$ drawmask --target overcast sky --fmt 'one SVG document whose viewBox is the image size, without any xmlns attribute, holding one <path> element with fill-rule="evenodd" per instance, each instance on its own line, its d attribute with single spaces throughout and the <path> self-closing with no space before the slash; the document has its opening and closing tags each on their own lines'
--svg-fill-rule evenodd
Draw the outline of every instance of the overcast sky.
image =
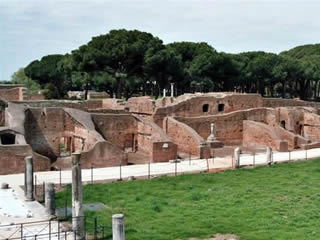
<svg viewBox="0 0 320 240">
<path fill-rule="evenodd" d="M 53 0 L 0 0 L 0 80 L 9 80 L 12 74 L 20 67 L 24 67 L 34 60 L 49 54 L 61 53 L 65 54 L 88 42 L 94 36 L 107 33 L 112 29 L 126 28 L 150 32 L 161 39 L 166 43 L 177 41 L 184 41 L 207 42 L 219 51 L 235 53 L 246 51 L 262 50 L 277 53 L 291 48 L 298 45 L 316 43 L 320 42 L 320 1 L 292 0 L 173 0 Z"/>
</svg>

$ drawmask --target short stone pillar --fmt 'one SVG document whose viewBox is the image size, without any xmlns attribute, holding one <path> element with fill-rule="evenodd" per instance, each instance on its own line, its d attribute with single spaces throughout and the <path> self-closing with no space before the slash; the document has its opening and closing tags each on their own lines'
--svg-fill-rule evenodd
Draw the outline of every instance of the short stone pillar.
<svg viewBox="0 0 320 240">
<path fill-rule="evenodd" d="M 85 238 L 84 225 L 83 203 L 82 187 L 81 166 L 80 160 L 81 156 L 81 153 L 73 153 L 72 156 L 72 219 L 72 228 L 73 232 L 75 235 L 75 239 L 79 239 L 81 240 Z"/>
<path fill-rule="evenodd" d="M 272 164 L 272 148 L 268 147 L 266 149 L 266 162 L 268 165 Z"/>
<path fill-rule="evenodd" d="M 50 216 L 56 215 L 55 214 L 55 188 L 54 183 L 50 182 L 49 182 L 45 184 L 45 205 L 46 213 Z"/>
<path fill-rule="evenodd" d="M 174 96 L 174 83 L 171 83 L 171 98 L 175 97 Z"/>
<path fill-rule="evenodd" d="M 235 168 L 239 168 L 240 166 L 240 157 L 241 151 L 239 147 L 238 147 L 234 149 L 234 158 Z"/>
<path fill-rule="evenodd" d="M 25 194 L 26 200 L 31 201 L 35 200 L 34 199 L 34 185 L 33 168 L 33 160 L 32 156 L 28 156 L 26 157 L 25 158 Z"/>
<path fill-rule="evenodd" d="M 166 97 L 166 89 L 163 89 L 163 97 Z"/>
<path fill-rule="evenodd" d="M 124 219 L 124 215 L 122 214 L 116 214 L 112 216 L 112 240 L 125 240 L 125 232 Z"/>
<path fill-rule="evenodd" d="M 210 126 L 210 134 L 208 138 L 207 139 L 208 142 L 212 142 L 216 140 L 215 133 L 215 127 L 214 123 L 211 123 Z"/>
</svg>

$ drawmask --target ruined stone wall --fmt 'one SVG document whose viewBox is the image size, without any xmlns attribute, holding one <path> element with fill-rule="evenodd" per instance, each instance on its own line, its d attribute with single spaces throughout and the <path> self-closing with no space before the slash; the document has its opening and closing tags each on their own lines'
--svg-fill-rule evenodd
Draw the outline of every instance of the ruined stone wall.
<svg viewBox="0 0 320 240">
<path fill-rule="evenodd" d="M 1 98 L 8 101 L 22 101 L 23 99 L 23 88 L 21 87 L 15 87 L 17 88 L 5 89 L 0 89 L 0 98 Z"/>
<path fill-rule="evenodd" d="M 316 114 L 309 112 L 304 112 L 304 117 L 303 124 L 302 135 L 312 141 L 320 141 L 320 116 Z"/>
<path fill-rule="evenodd" d="M 81 160 L 82 168 L 90 168 L 91 166 L 96 167 L 110 167 L 114 166 L 127 165 L 128 161 L 127 156 L 122 150 L 113 144 L 103 141 L 99 141 L 88 151 L 82 153 L 81 156 Z"/>
<path fill-rule="evenodd" d="M 94 100 L 80 101 L 60 100 L 44 100 L 40 101 L 36 100 L 38 101 L 14 101 L 15 104 L 22 104 L 27 106 L 31 108 L 69 108 L 82 110 L 86 111 L 89 109 L 103 108 L 103 100 Z"/>
<path fill-rule="evenodd" d="M 60 139 L 63 137 L 73 136 L 74 140 L 72 150 L 75 151 L 79 150 L 84 151 L 89 150 L 97 140 L 95 135 L 94 135 L 88 130 L 69 116 L 62 108 L 33 108 L 26 111 L 25 127 L 26 131 L 25 135 L 27 143 L 29 143 L 34 151 L 40 154 L 55 160 L 60 154 Z"/>
<path fill-rule="evenodd" d="M 216 135 L 217 140 L 221 141 L 225 144 L 230 145 L 236 145 L 241 144 L 243 135 L 243 120 L 250 120 L 254 121 L 270 123 L 277 122 L 273 113 L 273 109 L 259 108 L 255 108 L 257 109 L 252 109 L 234 112 L 225 114 L 209 116 L 198 117 L 188 118 L 179 117 L 175 117 L 175 119 L 186 124 L 196 131 L 202 138 L 206 140 L 210 134 L 210 124 L 215 123 Z"/>
<path fill-rule="evenodd" d="M 152 162 L 168 162 L 166 161 L 177 159 L 177 146 L 175 143 L 171 142 L 153 142 L 153 146 L 152 151 L 153 155 L 152 156 Z"/>
<path fill-rule="evenodd" d="M 278 114 L 279 118 L 279 124 L 287 130 L 288 130 L 294 133 L 302 135 L 301 134 L 301 128 L 303 124 L 304 115 L 304 111 L 303 109 L 295 108 L 281 107 L 276 109 L 276 113 Z"/>
<path fill-rule="evenodd" d="M 138 149 L 146 153 L 149 153 L 152 162 L 166 162 L 173 159 L 177 159 L 177 145 L 172 142 L 165 133 L 159 126 L 152 122 L 146 120 L 138 115 L 133 115 L 137 119 L 138 125 Z"/>
<path fill-rule="evenodd" d="M 263 106 L 266 107 L 274 107 L 272 108 L 281 107 L 289 107 L 306 106 L 319 108 L 320 107 L 320 103 L 304 101 L 296 99 L 290 99 L 272 98 L 263 98 Z"/>
<path fill-rule="evenodd" d="M 243 121 L 243 146 L 250 147 L 266 147 L 268 146 L 278 151 L 288 151 L 288 144 L 286 141 L 282 141 L 278 133 L 275 129 L 270 126 L 266 124 L 247 120 Z"/>
<path fill-rule="evenodd" d="M 102 100 L 103 108 L 106 109 L 120 110 L 124 110 L 125 108 L 125 104 L 122 99 L 108 98 L 109 99 L 104 99 Z"/>
<path fill-rule="evenodd" d="M 162 127 L 163 119 L 167 116 L 194 117 L 205 116 L 227 113 L 239 110 L 254 108 L 262 106 L 262 99 L 260 95 L 254 94 L 237 94 L 235 95 L 224 95 L 220 98 L 213 96 L 208 95 L 198 96 L 192 97 L 180 102 L 161 108 L 157 108 L 153 116 L 153 121 Z"/>
<path fill-rule="evenodd" d="M 164 121 L 164 125 L 165 131 L 170 139 L 171 140 L 176 144 L 178 148 L 178 152 L 181 152 L 190 154 L 198 156 L 200 155 L 200 149 L 199 147 L 202 142 L 204 142 L 203 138 L 200 137 L 195 130 L 194 130 L 187 125 L 174 119 L 171 117 L 167 117 Z"/>
<path fill-rule="evenodd" d="M 134 143 L 137 139 L 137 123 L 135 119 L 132 115 L 128 114 L 92 114 L 92 118 L 94 123 L 95 123 L 96 129 L 107 141 L 111 142 L 117 146 L 122 149 L 133 147 Z"/>
<path fill-rule="evenodd" d="M 23 173 L 24 171 L 25 166 L 25 162 L 24 158 L 27 156 L 33 156 L 34 163 L 34 167 L 35 171 L 46 171 L 50 170 L 50 160 L 46 158 L 45 157 L 35 153 L 33 153 L 29 145 L 0 145 L 0 173 L 1 175 L 8 174 Z"/>
<path fill-rule="evenodd" d="M 129 99 L 128 98 L 127 105 L 128 107 L 130 112 L 140 114 L 147 114 L 152 115 L 154 111 L 155 107 L 155 102 L 149 97 L 133 97 Z"/>
</svg>

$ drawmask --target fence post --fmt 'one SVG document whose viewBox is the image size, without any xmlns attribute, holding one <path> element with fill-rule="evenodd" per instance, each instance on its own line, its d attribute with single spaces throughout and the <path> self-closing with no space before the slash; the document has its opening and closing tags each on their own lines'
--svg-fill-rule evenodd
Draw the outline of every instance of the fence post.
<svg viewBox="0 0 320 240">
<path fill-rule="evenodd" d="M 60 220 L 58 218 L 58 240 L 60 240 Z"/>
<path fill-rule="evenodd" d="M 150 160 L 148 163 L 148 179 L 150 179 Z"/>
<path fill-rule="evenodd" d="M 37 175 L 35 175 L 34 178 L 35 178 L 34 181 L 34 186 L 35 196 L 37 199 Z"/>
<path fill-rule="evenodd" d="M 59 170 L 59 178 L 60 188 L 62 185 L 62 176 L 61 167 Z"/>
<path fill-rule="evenodd" d="M 175 160 L 175 176 L 177 176 L 177 160 Z"/>
<path fill-rule="evenodd" d="M 289 152 L 289 161 L 291 161 L 291 154 L 290 150 L 288 150 Z"/>
<path fill-rule="evenodd" d="M 23 239 L 23 224 L 21 224 L 21 239 Z"/>
<path fill-rule="evenodd" d="M 189 165 L 191 165 L 191 151 L 189 151 Z"/>
<path fill-rule="evenodd" d="M 93 166 L 91 164 L 91 184 L 93 184 Z"/>
<path fill-rule="evenodd" d="M 119 181 L 122 181 L 122 165 L 121 163 L 119 167 L 120 167 L 119 171 L 120 169 L 120 176 Z"/>
<path fill-rule="evenodd" d="M 49 240 L 51 240 L 51 218 L 49 221 Z"/>
<path fill-rule="evenodd" d="M 273 153 L 271 148 L 269 147 L 267 147 L 266 150 L 266 163 L 267 165 L 271 165 L 273 161 Z"/>
<path fill-rule="evenodd" d="M 253 152 L 253 167 L 255 167 L 255 152 Z"/>
<path fill-rule="evenodd" d="M 43 181 L 42 193 L 43 201 L 44 203 L 45 201 L 45 182 Z"/>
<path fill-rule="evenodd" d="M 308 160 L 307 153 L 307 149 L 305 149 L 305 160 Z"/>
<path fill-rule="evenodd" d="M 235 168 L 239 168 L 240 166 L 240 153 L 241 155 L 240 149 L 238 146 L 235 150 L 234 148 L 234 156 Z"/>
</svg>

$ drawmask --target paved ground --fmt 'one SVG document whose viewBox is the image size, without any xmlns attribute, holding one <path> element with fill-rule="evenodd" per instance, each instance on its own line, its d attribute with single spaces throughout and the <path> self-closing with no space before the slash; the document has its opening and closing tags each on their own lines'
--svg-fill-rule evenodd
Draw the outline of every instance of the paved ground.
<svg viewBox="0 0 320 240">
<path fill-rule="evenodd" d="M 82 178 L 84 182 L 108 180 L 115 180 L 120 178 L 127 178 L 131 176 L 140 177 L 151 175 L 152 176 L 178 173 L 178 174 L 190 172 L 198 172 L 205 171 L 209 168 L 214 171 L 215 170 L 223 169 L 232 167 L 232 157 L 227 157 L 225 158 L 216 158 L 207 160 L 203 159 L 197 159 L 185 160 L 178 163 L 171 163 L 167 162 L 163 163 L 159 163 L 132 165 L 118 167 L 114 167 L 90 169 L 82 169 Z M 282 162 L 290 160 L 294 161 L 320 157 L 320 148 L 306 151 L 304 150 L 289 152 L 273 152 L 273 162 Z M 52 182 L 59 184 L 61 179 L 61 184 L 66 184 L 71 183 L 71 170 L 65 170 L 63 171 L 59 171 L 39 172 L 35 173 L 37 184 L 41 184 L 44 182 Z M 241 154 L 240 161 L 240 166 L 253 165 L 261 165 L 266 164 L 266 160 L 265 153 L 259 153 L 254 155 L 246 154 Z M 13 174 L 11 175 L 0 175 L 0 182 L 6 182 L 13 186 L 24 185 L 24 178 L 23 174 Z"/>
</svg>

